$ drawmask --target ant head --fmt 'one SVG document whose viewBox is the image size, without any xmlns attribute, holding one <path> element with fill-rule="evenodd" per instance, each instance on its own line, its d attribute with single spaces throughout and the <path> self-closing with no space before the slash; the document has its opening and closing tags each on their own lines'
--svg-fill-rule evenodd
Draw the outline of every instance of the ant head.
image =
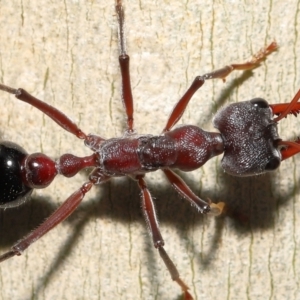
<svg viewBox="0 0 300 300">
<path fill-rule="evenodd" d="M 219 111 L 214 118 L 213 123 L 215 128 L 219 130 L 223 139 L 224 145 L 224 156 L 221 163 L 225 171 L 230 174 L 237 176 L 247 176 L 259 174 L 274 170 L 279 167 L 281 160 L 281 154 L 278 148 L 278 142 L 280 141 L 277 130 L 277 125 L 274 121 L 272 111 L 267 101 L 260 98 L 256 98 L 248 101 L 230 104 Z"/>
</svg>

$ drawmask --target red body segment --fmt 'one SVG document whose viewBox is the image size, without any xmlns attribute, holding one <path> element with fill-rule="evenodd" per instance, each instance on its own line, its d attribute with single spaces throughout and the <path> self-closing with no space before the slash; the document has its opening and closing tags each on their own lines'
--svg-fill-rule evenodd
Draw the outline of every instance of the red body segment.
<svg viewBox="0 0 300 300">
<path fill-rule="evenodd" d="M 98 147 L 92 146 L 98 149 L 97 154 L 99 158 L 99 169 L 106 175 L 111 176 L 140 175 L 148 172 L 166 168 L 177 169 L 184 171 L 191 171 L 197 169 L 207 162 L 208 159 L 220 154 L 224 151 L 224 146 L 220 133 L 207 132 L 198 127 L 190 125 L 182 126 L 158 136 L 146 135 L 139 136 L 135 135 L 118 138 L 109 139 L 100 143 Z"/>
<path fill-rule="evenodd" d="M 220 133 L 211 132 L 207 132 L 198 127 L 190 125 L 186 125 L 177 128 L 171 131 L 166 133 L 166 136 L 172 137 L 175 142 L 175 147 L 177 151 L 177 159 L 171 167 L 177 169 L 184 171 L 191 171 L 196 169 L 200 167 L 208 161 L 211 158 L 224 152 L 224 148 L 223 141 L 221 137 Z"/>
<path fill-rule="evenodd" d="M 99 167 L 102 172 L 106 175 L 111 176 L 123 176 L 129 174 L 134 174 L 141 170 L 141 166 L 138 155 L 137 151 L 138 145 L 138 138 L 123 137 L 125 138 L 115 138 L 107 140 L 101 143 L 100 148 L 97 152 L 99 159 Z"/>
</svg>

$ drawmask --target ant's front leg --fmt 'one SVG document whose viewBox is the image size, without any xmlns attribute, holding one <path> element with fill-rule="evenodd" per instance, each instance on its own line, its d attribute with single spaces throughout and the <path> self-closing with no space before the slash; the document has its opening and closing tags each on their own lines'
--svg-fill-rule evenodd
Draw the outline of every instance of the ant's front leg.
<svg viewBox="0 0 300 300">
<path fill-rule="evenodd" d="M 179 176 L 169 169 L 165 169 L 163 170 L 162 170 L 171 184 L 174 189 L 185 199 L 187 200 L 194 206 L 202 213 L 209 213 L 210 215 L 214 215 L 216 216 L 221 214 L 224 209 L 225 204 L 224 202 L 214 203 L 211 202 L 209 203 L 204 200 L 203 200 L 196 195 L 188 186 Z"/>
<path fill-rule="evenodd" d="M 201 76 L 197 76 L 187 91 L 177 103 L 168 119 L 167 123 L 163 131 L 164 132 L 170 131 L 173 126 L 179 121 L 183 114 L 190 100 L 196 91 L 204 84 L 205 80 L 212 79 L 221 79 L 225 82 L 225 79 L 232 71 L 237 70 L 250 70 L 258 67 L 261 62 L 272 52 L 277 50 L 278 47 L 276 42 L 273 42 L 266 47 L 262 49 L 252 57 L 252 59 L 244 63 L 238 64 L 231 64 L 220 69 L 205 74 Z"/>
</svg>

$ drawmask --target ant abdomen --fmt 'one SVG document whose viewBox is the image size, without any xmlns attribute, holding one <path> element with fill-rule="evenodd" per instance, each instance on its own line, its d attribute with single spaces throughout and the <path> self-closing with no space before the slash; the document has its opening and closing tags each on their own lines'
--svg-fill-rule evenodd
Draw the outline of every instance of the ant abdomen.
<svg viewBox="0 0 300 300">
<path fill-rule="evenodd" d="M 10 207 L 17 206 L 24 202 L 31 193 L 33 189 L 25 185 L 22 176 L 22 163 L 26 156 L 27 156 L 27 152 L 23 148 L 16 144 L 11 142 L 5 141 L 0 142 L 0 168 L 1 172 L 0 183 L 0 207 Z"/>
</svg>

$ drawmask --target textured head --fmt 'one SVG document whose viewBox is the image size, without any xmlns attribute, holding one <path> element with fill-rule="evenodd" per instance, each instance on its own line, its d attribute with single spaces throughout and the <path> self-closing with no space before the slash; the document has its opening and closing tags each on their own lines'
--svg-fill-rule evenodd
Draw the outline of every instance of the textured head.
<svg viewBox="0 0 300 300">
<path fill-rule="evenodd" d="M 214 127 L 219 130 L 224 142 L 224 155 L 221 162 L 222 166 L 227 173 L 237 176 L 249 176 L 263 173 L 274 170 L 279 167 L 281 160 L 281 155 L 277 145 L 279 140 L 277 129 L 277 125 L 273 120 L 273 115 L 268 102 L 260 98 L 256 98 L 249 101 L 234 103 L 227 106 L 218 111 L 213 120 Z"/>
</svg>

